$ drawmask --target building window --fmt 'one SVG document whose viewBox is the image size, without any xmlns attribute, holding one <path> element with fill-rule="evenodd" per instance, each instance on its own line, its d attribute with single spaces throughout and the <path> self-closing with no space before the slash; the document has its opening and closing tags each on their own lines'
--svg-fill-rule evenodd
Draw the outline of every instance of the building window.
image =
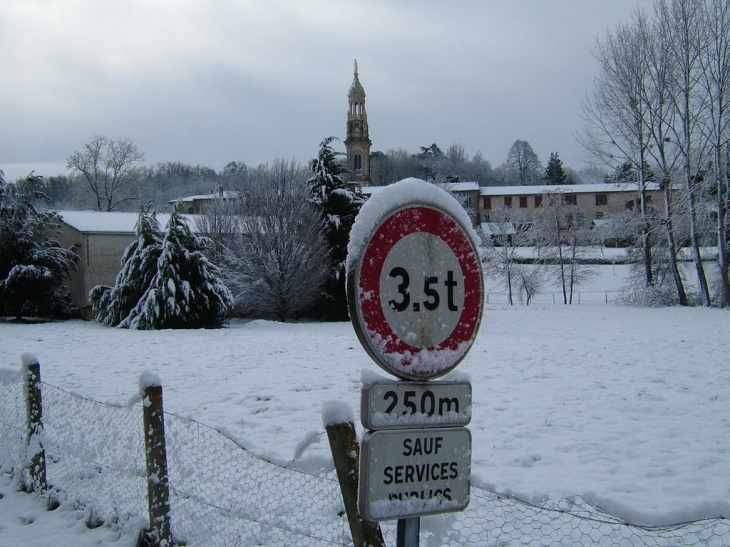
<svg viewBox="0 0 730 547">
<path fill-rule="evenodd" d="M 650 195 L 646 195 L 645 197 L 646 203 L 647 205 L 652 203 L 652 196 Z"/>
<path fill-rule="evenodd" d="M 528 207 L 527 202 L 527 196 L 520 196 L 519 199 L 519 207 L 522 208 L 526 208 Z"/>
<path fill-rule="evenodd" d="M 625 209 L 628 210 L 633 210 L 635 205 L 634 201 L 632 200 L 627 200 L 625 203 Z"/>
<path fill-rule="evenodd" d="M 598 206 L 604 206 L 608 205 L 608 194 L 596 194 L 595 197 L 595 205 Z"/>
<path fill-rule="evenodd" d="M 541 195 L 537 195 L 535 196 L 534 197 L 534 207 L 537 208 L 541 207 L 542 203 L 542 200 L 543 196 Z"/>
<path fill-rule="evenodd" d="M 577 205 L 577 196 L 574 194 L 566 194 L 568 195 L 564 195 L 564 203 L 567 205 Z"/>
<path fill-rule="evenodd" d="M 463 205 L 471 207 L 472 205 L 472 196 L 468 194 L 466 194 L 463 199 Z"/>
<path fill-rule="evenodd" d="M 511 196 L 507 196 L 505 197 L 504 198 L 504 207 L 507 208 L 512 208 L 512 198 Z"/>
<path fill-rule="evenodd" d="M 599 220 L 604 218 L 604 213 L 601 211 L 597 211 L 595 214 L 595 219 L 598 220 Z"/>
<path fill-rule="evenodd" d="M 362 174 L 362 155 L 358 153 L 353 156 L 353 171 L 357 174 Z"/>
<path fill-rule="evenodd" d="M 484 196 L 483 199 L 483 208 L 486 209 L 492 209 L 492 206 L 491 197 L 487 196 Z"/>
<path fill-rule="evenodd" d="M 573 228 L 574 226 L 574 215 L 572 214 L 567 214 L 565 217 L 566 225 L 568 229 Z"/>
<path fill-rule="evenodd" d="M 583 213 L 577 213 L 576 218 L 577 227 L 580 228 L 584 228 L 585 226 L 585 214 Z"/>
</svg>

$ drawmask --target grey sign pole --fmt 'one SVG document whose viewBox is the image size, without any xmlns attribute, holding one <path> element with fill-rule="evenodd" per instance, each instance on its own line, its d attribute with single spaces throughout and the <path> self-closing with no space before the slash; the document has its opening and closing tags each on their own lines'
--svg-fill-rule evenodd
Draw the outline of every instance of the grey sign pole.
<svg viewBox="0 0 730 547">
<path fill-rule="evenodd" d="M 419 547 L 420 527 L 420 517 L 410 517 L 412 518 L 399 519 L 397 522 L 397 540 L 396 547 Z"/>
</svg>

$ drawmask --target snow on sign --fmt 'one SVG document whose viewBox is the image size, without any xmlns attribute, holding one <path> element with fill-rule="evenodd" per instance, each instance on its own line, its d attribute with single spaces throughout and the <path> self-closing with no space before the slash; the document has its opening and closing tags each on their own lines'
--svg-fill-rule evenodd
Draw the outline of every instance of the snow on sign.
<svg viewBox="0 0 730 547">
<path fill-rule="evenodd" d="M 402 379 L 425 380 L 439 377 L 453 369 L 468 352 L 477 334 L 483 308 L 483 280 L 476 241 L 468 216 L 459 203 L 443 190 L 424 181 L 407 179 L 376 192 L 363 207 L 353 227 L 348 254 L 347 283 L 350 314 L 359 339 L 371 357 L 384 369 Z"/>
</svg>

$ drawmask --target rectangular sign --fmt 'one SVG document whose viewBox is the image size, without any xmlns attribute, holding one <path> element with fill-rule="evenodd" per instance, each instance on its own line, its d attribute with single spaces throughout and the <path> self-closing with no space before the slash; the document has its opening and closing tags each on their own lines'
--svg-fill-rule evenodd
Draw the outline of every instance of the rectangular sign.
<svg viewBox="0 0 730 547">
<path fill-rule="evenodd" d="M 381 380 L 363 386 L 361 402 L 361 421 L 365 428 L 375 430 L 413 428 L 466 426 L 471 420 L 472 390 L 470 382 L 440 382 L 436 381 L 422 382 Z"/>
<path fill-rule="evenodd" d="M 367 520 L 374 521 L 407 518 L 462 510 L 468 505 L 470 497 L 471 436 L 467 428 L 444 428 L 438 429 L 385 430 L 368 432 L 363 438 L 361 450 L 360 477 L 358 502 L 360 514 Z"/>
</svg>

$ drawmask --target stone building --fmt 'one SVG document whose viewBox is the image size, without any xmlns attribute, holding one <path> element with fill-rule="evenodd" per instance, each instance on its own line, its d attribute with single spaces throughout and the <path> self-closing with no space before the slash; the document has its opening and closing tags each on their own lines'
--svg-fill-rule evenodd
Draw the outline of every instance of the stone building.
<svg viewBox="0 0 730 547">
<path fill-rule="evenodd" d="M 93 316 L 88 296 L 91 289 L 97 285 L 113 285 L 121 268 L 121 259 L 126 249 L 136 238 L 135 227 L 139 217 L 138 213 L 122 212 L 73 211 L 57 211 L 61 219 L 59 242 L 65 248 L 78 245 L 76 252 L 80 257 L 76 270 L 67 281 L 72 304 L 79 308 L 82 319 L 91 320 Z M 164 232 L 170 216 L 169 214 L 157 214 L 157 219 Z M 182 215 L 189 220 L 191 227 L 195 231 L 195 217 L 191 215 Z"/>
<path fill-rule="evenodd" d="M 575 206 L 575 222 L 578 227 L 588 226 L 592 222 L 601 220 L 626 210 L 638 207 L 639 195 L 637 184 L 632 182 L 604 183 L 552 186 L 548 185 L 522 186 L 497 186 L 480 188 L 481 203 L 479 209 L 480 222 L 489 222 L 492 211 L 500 209 L 511 209 L 519 211 L 527 222 L 531 221 L 536 211 L 545 205 L 545 195 L 560 194 L 566 205 Z M 646 187 L 648 206 L 664 211 L 658 183 L 649 182 Z"/>
<path fill-rule="evenodd" d="M 357 61 L 355 59 L 354 70 L 354 78 L 348 93 L 349 106 L 347 116 L 346 138 L 344 142 L 346 149 L 348 175 L 350 182 L 355 182 L 363 186 L 370 186 L 370 151 L 371 143 L 369 136 L 367 113 L 365 107 L 365 99 L 366 95 L 363 87 L 359 80 Z"/>
</svg>

